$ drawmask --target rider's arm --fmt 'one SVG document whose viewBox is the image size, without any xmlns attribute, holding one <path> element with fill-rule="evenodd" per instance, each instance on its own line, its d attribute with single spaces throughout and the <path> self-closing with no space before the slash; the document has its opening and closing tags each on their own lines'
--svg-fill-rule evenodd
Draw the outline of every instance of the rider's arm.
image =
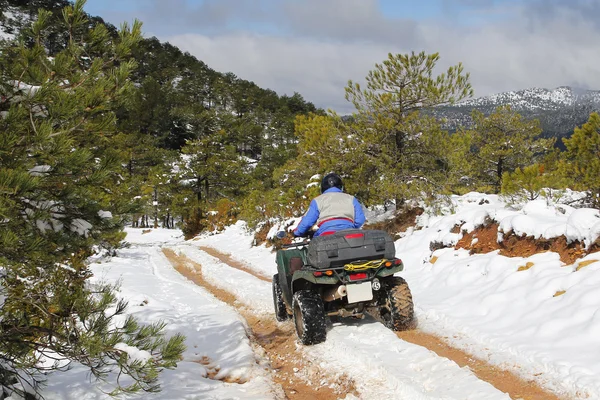
<svg viewBox="0 0 600 400">
<path fill-rule="evenodd" d="M 310 204 L 309 208 L 307 212 L 300 222 L 297 227 L 293 232 L 295 236 L 305 236 L 306 234 L 313 226 L 317 221 L 319 216 L 319 212 L 316 201 L 312 200 Z"/>
<path fill-rule="evenodd" d="M 364 214 L 363 211 L 362 206 L 359 201 L 355 198 L 353 199 L 354 211 L 354 228 L 359 228 L 364 224 L 366 219 Z"/>
</svg>

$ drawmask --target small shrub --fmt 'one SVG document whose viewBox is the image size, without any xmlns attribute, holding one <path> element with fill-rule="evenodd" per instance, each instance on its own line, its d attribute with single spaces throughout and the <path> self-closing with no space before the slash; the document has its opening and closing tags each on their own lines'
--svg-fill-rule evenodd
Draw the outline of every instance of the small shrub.
<svg viewBox="0 0 600 400">
<path fill-rule="evenodd" d="M 236 203 L 226 198 L 219 199 L 215 206 L 215 210 L 207 215 L 207 229 L 215 231 L 221 231 L 225 229 L 225 227 L 236 223 L 237 221 L 240 210 Z"/>
<path fill-rule="evenodd" d="M 194 237 L 207 228 L 208 224 L 207 220 L 201 208 L 196 206 L 191 212 L 188 218 L 184 219 L 183 224 L 182 231 L 186 240 L 188 240 Z"/>
</svg>

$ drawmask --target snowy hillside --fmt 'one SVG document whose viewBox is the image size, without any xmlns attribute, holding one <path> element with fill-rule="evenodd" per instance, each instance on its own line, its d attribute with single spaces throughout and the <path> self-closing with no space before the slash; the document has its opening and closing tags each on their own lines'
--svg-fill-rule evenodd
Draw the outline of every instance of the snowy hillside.
<svg viewBox="0 0 600 400">
<path fill-rule="evenodd" d="M 479 107 L 497 107 L 503 105 L 509 105 L 514 109 L 518 111 L 551 110 L 557 110 L 569 106 L 592 104 L 600 104 L 600 91 L 582 90 L 578 90 L 567 86 L 563 86 L 551 90 L 540 88 L 533 88 L 517 91 L 511 91 L 478 98 L 465 100 L 456 104 L 456 107 L 476 108 Z"/>
<path fill-rule="evenodd" d="M 253 235 L 241 221 L 221 233 L 184 241 L 179 230 L 154 230 L 148 233 L 133 229 L 127 230 L 130 247 L 120 250 L 118 256 L 92 264 L 97 280 L 122 281 L 121 295 L 130 301 L 131 311 L 143 321 L 167 320 L 171 332 L 180 331 L 187 335 L 187 351 L 177 370 L 165 372 L 162 378 L 163 392 L 154 396 L 142 395 L 138 398 L 172 399 L 239 398 L 287 398 L 457 399 L 562 398 L 600 398 L 600 362 L 594 349 L 600 347 L 600 253 L 596 253 L 600 231 L 600 211 L 540 200 L 509 208 L 498 196 L 473 193 L 453 198 L 442 216 L 427 210 L 418 218 L 416 226 L 403 233 L 396 243 L 397 255 L 404 260 L 406 270 L 399 274 L 409 282 L 413 295 L 419 324 L 412 337 L 432 335 L 451 347 L 525 380 L 508 388 L 476 372 L 474 367 L 460 368 L 455 361 L 436 354 L 438 346 L 414 345 L 409 337 L 396 334 L 371 318 L 331 323 L 326 343 L 305 347 L 296 342 L 291 322 L 276 323 L 272 308 L 270 276 L 275 272 L 275 254 L 265 246 L 252 247 Z M 97 386 L 85 382 L 83 371 L 76 368 L 53 379 L 45 394 L 48 399 L 93 399 L 108 398 Z M 525 235 L 543 241 L 564 241 L 564 249 L 578 248 L 568 262 L 561 261 L 567 253 L 547 251 L 516 257 L 517 249 L 501 245 L 509 239 L 526 240 Z M 523 394 L 532 380 L 548 391 L 536 397 Z M 485 253 L 483 245 L 499 248 Z"/>
<path fill-rule="evenodd" d="M 31 17 L 20 9 L 16 7 L 10 7 L 10 6 L 5 9 L 0 11 L 0 40 L 11 40 L 15 38 L 16 34 L 19 30 L 23 26 L 31 22 Z"/>
<path fill-rule="evenodd" d="M 470 127 L 472 123 L 471 114 L 474 109 L 480 111 L 486 115 L 493 113 L 499 106 L 509 106 L 527 119 L 539 119 L 545 137 L 561 137 L 570 136 L 576 126 L 580 126 L 588 120 L 590 113 L 600 110 L 600 91 L 578 89 L 564 86 L 553 89 L 533 88 L 522 90 L 505 92 L 488 96 L 465 100 L 454 105 L 437 107 L 430 112 L 438 118 L 445 120 L 443 125 L 445 129 L 455 130 L 461 127 Z"/>
</svg>

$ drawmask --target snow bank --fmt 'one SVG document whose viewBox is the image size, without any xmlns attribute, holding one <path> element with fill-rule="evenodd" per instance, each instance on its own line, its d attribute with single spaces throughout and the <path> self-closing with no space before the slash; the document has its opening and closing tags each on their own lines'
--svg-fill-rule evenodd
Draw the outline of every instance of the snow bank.
<svg viewBox="0 0 600 400">
<path fill-rule="evenodd" d="M 462 196 L 451 196 L 450 205 L 442 210 L 441 215 L 430 209 L 426 209 L 425 213 L 417 218 L 417 227 L 436 229 L 437 235 L 433 240 L 441 242 L 454 226 L 459 225 L 463 231 L 470 232 L 482 225 L 489 220 L 497 222 L 501 233 L 513 233 L 519 236 L 523 235 L 535 238 L 550 239 L 565 235 L 568 242 L 579 241 L 589 247 L 600 235 L 600 210 L 585 208 L 577 209 L 566 204 L 556 203 L 549 199 L 536 200 L 513 206 L 508 206 L 500 196 L 472 192 Z"/>
<path fill-rule="evenodd" d="M 425 213 L 420 220 L 421 230 L 410 231 L 396 243 L 397 255 L 404 260 L 406 271 L 403 275 L 411 286 L 421 329 L 446 337 L 456 345 L 496 364 L 511 369 L 519 365 L 516 371 L 528 379 L 534 379 L 555 390 L 575 396 L 588 394 L 592 398 L 600 398 L 600 361 L 591 350 L 600 346 L 600 295 L 597 291 L 600 277 L 600 253 L 593 253 L 571 265 L 565 265 L 554 252 L 541 253 L 527 258 L 499 256 L 496 252 L 471 256 L 466 250 L 443 249 L 431 252 L 429 243 L 447 238 L 451 228 L 457 224 L 469 231 L 482 224 L 485 217 L 499 222 L 499 231 L 548 239 L 565 235 L 569 241 L 578 240 L 589 246 L 598 237 L 600 217 L 598 210 L 574 208 L 541 200 L 526 203 L 519 209 L 510 209 L 496 196 L 471 193 L 465 196 L 453 198 L 454 213 L 442 216 Z"/>
<path fill-rule="evenodd" d="M 119 295 L 129 301 L 129 311 L 143 322 L 150 323 L 160 320 L 166 321 L 169 336 L 179 331 L 187 337 L 183 359 L 175 370 L 165 370 L 160 378 L 162 392 L 155 394 L 142 393 L 132 397 L 145 399 L 222 398 L 265 399 L 274 397 L 273 384 L 268 373 L 258 364 L 265 362 L 255 356 L 246 333 L 245 322 L 231 307 L 219 301 L 175 271 L 158 246 L 147 245 L 156 241 L 175 242 L 174 237 L 181 236 L 181 231 L 158 230 L 142 235 L 140 230 L 128 230 L 128 241 L 139 244 L 119 251 L 119 255 L 108 262 L 93 265 L 94 281 L 122 281 L 122 287 Z M 87 370 L 77 366 L 68 372 L 52 375 L 44 395 L 46 399 L 94 400 L 112 398 L 101 391 L 109 388 L 104 385 L 89 381 Z M 122 349 L 134 359 L 144 359 L 149 355 L 123 344 Z M 225 378 L 235 383 L 226 383 L 220 380 Z"/>
</svg>

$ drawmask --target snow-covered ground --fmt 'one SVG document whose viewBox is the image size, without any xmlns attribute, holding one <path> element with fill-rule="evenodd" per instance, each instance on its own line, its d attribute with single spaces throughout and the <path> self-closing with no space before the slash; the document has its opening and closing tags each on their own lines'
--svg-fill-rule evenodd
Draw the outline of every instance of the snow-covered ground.
<svg viewBox="0 0 600 400">
<path fill-rule="evenodd" d="M 494 219 L 506 235 L 509 229 L 538 237 L 555 237 L 562 234 L 590 245 L 600 234 L 600 214 L 597 210 L 579 209 L 544 201 L 530 202 L 512 210 L 496 196 L 472 193 L 454 198 L 442 217 L 427 211 L 418 219 L 419 228 L 408 230 L 396 243 L 397 255 L 403 259 L 406 270 L 402 273 L 412 289 L 420 329 L 444 337 L 454 345 L 570 397 L 600 398 L 600 360 L 596 354 L 600 344 L 600 261 L 600 253 L 593 253 L 578 260 L 572 265 L 564 265 L 556 252 L 540 253 L 527 258 L 502 256 L 497 253 L 471 255 L 465 250 L 450 247 L 432 252 L 429 247 L 431 241 L 455 244 L 462 234 L 451 233 L 456 224 L 470 231 L 489 218 Z M 249 268 L 268 276 L 275 272 L 275 255 L 265 246 L 252 247 L 253 236 L 241 221 L 221 233 L 184 241 L 179 231 L 155 230 L 144 235 L 140 230 L 129 229 L 127 239 L 132 244 L 108 261 L 93 265 L 96 280 L 122 281 L 121 295 L 130 300 L 131 311 L 143 321 L 167 320 L 169 331 L 187 334 L 187 352 L 176 370 L 165 372 L 161 378 L 163 393 L 145 398 L 276 398 L 277 388 L 264 366 L 264 357 L 256 354 L 246 335 L 245 321 L 234 310 L 175 272 L 159 248 L 168 247 L 201 264 L 204 278 L 214 285 L 229 290 L 247 308 L 262 318 L 273 318 L 270 284 L 242 271 L 231 268 L 199 249 L 201 245 L 213 247 L 247 264 Z M 379 323 L 368 319 L 360 322 L 333 323 L 325 343 L 314 346 L 297 346 L 304 356 L 326 371 L 353 378 L 360 397 L 371 399 L 405 398 L 410 399 L 509 399 L 507 395 L 478 378 L 470 371 L 421 347 L 403 341 Z M 107 397 L 93 384 L 87 383 L 84 370 L 76 368 L 68 373 L 53 376 L 45 396 L 50 399 L 69 398 L 93 399 Z M 220 367 L 219 375 L 237 378 L 245 383 L 227 383 L 206 377 L 206 367 L 197 362 L 204 356 Z"/>
<path fill-rule="evenodd" d="M 375 321 L 365 323 L 335 324 L 328 332 L 328 341 L 315 346 L 299 347 L 309 359 L 326 370 L 352 377 L 363 399 L 375 399 L 405 398 L 410 399 L 508 399 L 508 396 L 498 391 L 489 384 L 478 379 L 468 370 L 459 368 L 455 363 L 437 356 L 428 350 L 401 340 L 391 331 Z M 246 273 L 230 268 L 193 246 L 187 244 L 177 247 L 178 251 L 202 265 L 204 276 L 210 283 L 233 292 L 238 299 L 258 313 L 263 313 L 273 318 L 271 284 Z M 220 248 L 241 255 L 249 248 L 248 236 L 243 234 L 243 224 L 239 224 L 227 231 Z M 263 248 L 263 257 L 252 265 L 262 265 L 261 271 L 273 273 L 275 260 L 274 255 Z M 203 244 L 215 245 L 218 235 L 199 241 Z"/>
<path fill-rule="evenodd" d="M 131 398 L 156 399 L 259 399 L 273 398 L 278 389 L 274 387 L 269 373 L 261 365 L 266 361 L 255 354 L 247 335 L 245 322 L 234 309 L 214 297 L 179 274 L 172 266 L 161 251 L 160 246 L 169 243 L 179 243 L 183 240 L 181 232 L 173 230 L 157 230 L 147 235 L 142 235 L 140 229 L 128 231 L 127 239 L 132 245 L 128 248 L 120 250 L 118 257 L 113 257 L 110 261 L 93 264 L 94 281 L 122 282 L 120 294 L 129 301 L 129 311 L 141 320 L 150 323 L 159 320 L 167 321 L 169 334 L 180 332 L 187 336 L 185 357 L 174 370 L 165 370 L 161 377 L 162 392 L 157 394 L 142 393 Z M 46 399 L 65 399 L 82 400 L 111 399 L 102 390 L 108 388 L 89 381 L 86 371 L 79 366 L 70 371 L 52 375 L 44 395 Z M 221 378 L 245 383 L 224 383 Z"/>
<path fill-rule="evenodd" d="M 557 390 L 592 398 L 600 398 L 600 360 L 596 355 L 600 342 L 600 264 L 592 260 L 600 260 L 600 253 L 593 253 L 578 260 L 572 265 L 565 265 L 554 252 L 540 253 L 527 258 L 501 256 L 496 252 L 470 256 L 466 250 L 442 249 L 431 253 L 429 243 L 436 240 L 456 243 L 457 235 L 449 232 L 454 224 L 466 223 L 462 226 L 471 229 L 483 222 L 486 216 L 500 223 L 499 229 L 505 233 L 512 229 L 519 235 L 524 234 L 536 237 L 552 238 L 565 234 L 568 239 L 581 241 L 589 245 L 598 238 L 600 225 L 600 211 L 591 209 L 575 209 L 563 204 L 548 205 L 544 200 L 531 201 L 518 210 L 508 209 L 498 197 L 473 193 L 453 199 L 455 213 L 446 217 L 424 215 L 421 219 L 424 229 L 412 231 L 396 242 L 397 251 L 407 267 L 404 276 L 410 284 L 418 310 L 420 329 L 446 336 L 449 341 L 495 363 L 509 368 L 518 364 L 518 372 Z M 438 258 L 434 263 L 429 263 L 433 256 Z"/>
<path fill-rule="evenodd" d="M 558 392 L 581 397 L 600 398 L 600 361 L 596 353 L 600 345 L 600 293 L 598 289 L 600 277 L 600 253 L 593 253 L 580 259 L 572 265 L 564 265 L 554 252 L 540 253 L 527 258 L 501 256 L 496 252 L 471 256 L 466 250 L 447 248 L 431 252 L 430 242 L 457 243 L 462 234 L 450 232 L 457 223 L 469 232 L 489 218 L 498 222 L 503 233 L 513 230 L 519 235 L 524 234 L 536 237 L 551 238 L 564 235 L 570 240 L 579 240 L 589 246 L 600 234 L 600 211 L 591 209 L 578 209 L 548 200 L 535 200 L 511 209 L 498 196 L 470 193 L 453 199 L 442 216 L 426 212 L 418 219 L 419 229 L 410 230 L 396 242 L 397 255 L 404 260 L 405 272 L 400 274 L 407 280 L 413 293 L 420 329 L 445 337 L 449 342 L 495 364 L 513 371 L 528 379 L 532 379 Z M 251 247 L 252 239 L 245 231 L 245 225 L 241 222 L 218 235 L 204 237 L 195 243 L 214 247 L 248 263 L 250 267 L 267 274 L 275 272 L 274 255 L 265 247 Z M 529 268 L 518 272 L 520 266 Z"/>
</svg>

